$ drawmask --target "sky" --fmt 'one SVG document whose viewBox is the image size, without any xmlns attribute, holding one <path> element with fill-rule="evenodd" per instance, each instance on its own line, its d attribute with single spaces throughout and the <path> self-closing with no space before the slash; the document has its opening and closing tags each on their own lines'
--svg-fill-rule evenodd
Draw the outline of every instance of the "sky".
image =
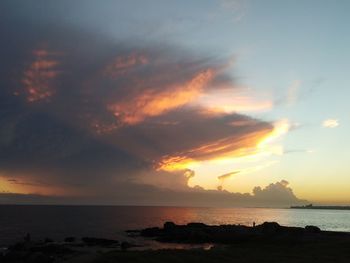
<svg viewBox="0 0 350 263">
<path fill-rule="evenodd" d="M 163 205 L 209 206 L 285 206 L 311 203 L 342 205 L 350 203 L 349 155 L 350 141 L 349 111 L 350 83 L 347 72 L 350 67 L 349 1 L 271 1 L 233 0 L 169 1 L 165 0 L 131 1 L 106 0 L 100 1 L 3 0 L 0 4 L 0 57 L 0 203 Z"/>
</svg>

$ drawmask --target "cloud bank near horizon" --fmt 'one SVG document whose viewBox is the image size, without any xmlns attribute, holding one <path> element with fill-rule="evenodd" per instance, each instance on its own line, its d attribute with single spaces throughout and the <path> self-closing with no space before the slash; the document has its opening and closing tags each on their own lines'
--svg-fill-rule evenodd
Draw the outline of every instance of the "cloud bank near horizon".
<svg viewBox="0 0 350 263">
<path fill-rule="evenodd" d="M 233 193 L 223 190 L 205 190 L 199 187 L 191 188 L 180 191 L 156 187 L 149 185 L 124 183 L 119 185 L 113 193 L 87 196 L 87 195 L 78 197 L 74 196 L 47 196 L 36 194 L 32 194 L 0 193 L 0 204 L 14 204 L 18 203 L 23 204 L 62 204 L 85 205 L 163 205 L 186 206 L 219 207 L 245 206 L 248 207 L 288 207 L 292 205 L 308 204 L 308 200 L 303 200 L 296 197 L 286 181 L 283 180 L 280 182 L 273 183 L 264 188 L 256 187 L 252 194 L 246 193 Z"/>
</svg>

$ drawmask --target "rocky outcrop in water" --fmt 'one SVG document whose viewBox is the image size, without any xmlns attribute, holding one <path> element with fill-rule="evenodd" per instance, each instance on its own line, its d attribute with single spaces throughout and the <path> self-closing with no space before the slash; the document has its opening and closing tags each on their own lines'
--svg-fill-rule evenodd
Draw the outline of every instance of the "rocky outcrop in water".
<svg viewBox="0 0 350 263">
<path fill-rule="evenodd" d="M 162 228 L 157 227 L 147 228 L 140 231 L 140 236 L 154 238 L 158 241 L 165 242 L 194 243 L 232 243 L 248 241 L 258 241 L 267 240 L 286 241 L 290 242 L 297 241 L 304 239 L 317 239 L 329 236 L 330 235 L 335 235 L 334 232 L 321 231 L 318 227 L 314 226 L 298 227 L 292 227 L 282 226 L 275 222 L 268 222 L 252 227 L 240 225 L 208 225 L 201 223 L 190 223 L 186 225 L 177 225 L 172 222 L 166 222 Z M 347 233 L 337 233 L 339 234 L 348 235 Z"/>
</svg>

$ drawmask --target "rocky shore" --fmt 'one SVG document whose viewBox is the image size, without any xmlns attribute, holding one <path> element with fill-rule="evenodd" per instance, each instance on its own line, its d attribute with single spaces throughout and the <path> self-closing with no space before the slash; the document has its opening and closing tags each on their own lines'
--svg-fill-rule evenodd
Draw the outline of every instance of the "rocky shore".
<svg viewBox="0 0 350 263">
<path fill-rule="evenodd" d="M 333 232 L 322 231 L 316 226 L 306 226 L 305 228 L 297 227 L 292 227 L 282 226 L 275 222 L 267 222 L 253 227 L 241 225 L 208 225 L 201 223 L 190 223 L 186 225 L 177 225 L 172 222 L 166 222 L 162 228 L 156 227 L 143 229 L 139 231 L 140 236 L 154 238 L 158 241 L 163 242 L 192 243 L 215 243 L 228 244 L 247 241 L 247 242 L 256 241 L 273 240 L 288 241 L 302 239 L 312 239 L 329 238 L 330 236 L 339 235 L 350 238 L 350 234 Z"/>
<path fill-rule="evenodd" d="M 191 223 L 184 225 L 178 225 L 172 222 L 166 222 L 163 227 L 155 227 L 138 230 L 128 230 L 127 234 L 136 238 L 155 240 L 162 243 L 191 244 L 210 244 L 210 246 L 204 246 L 194 249 L 171 249 L 153 250 L 146 248 L 137 251 L 132 249 L 137 245 L 127 242 L 121 242 L 116 240 L 90 237 L 86 237 L 79 239 L 68 237 L 62 242 L 55 242 L 49 239 L 41 241 L 31 241 L 29 234 L 20 242 L 0 251 L 0 262 L 9 263 L 51 263 L 62 262 L 81 263 L 126 262 L 193 262 L 197 261 L 210 262 L 347 262 L 350 257 L 350 233 L 322 231 L 317 226 L 295 227 L 282 226 L 275 222 L 267 222 L 253 227 L 240 225 L 208 225 L 201 223 Z"/>
<path fill-rule="evenodd" d="M 30 239 L 30 235 L 27 235 L 24 240 L 12 245 L 7 248 L 3 248 L 0 252 L 0 262 L 19 263 L 41 263 L 64 262 L 91 262 L 100 254 L 116 250 L 122 251 L 138 246 L 127 242 L 120 242 L 116 240 L 110 239 L 90 237 L 84 237 L 80 239 L 73 237 L 67 237 L 64 241 L 56 242 L 48 238 L 44 240 L 35 241 Z"/>
</svg>

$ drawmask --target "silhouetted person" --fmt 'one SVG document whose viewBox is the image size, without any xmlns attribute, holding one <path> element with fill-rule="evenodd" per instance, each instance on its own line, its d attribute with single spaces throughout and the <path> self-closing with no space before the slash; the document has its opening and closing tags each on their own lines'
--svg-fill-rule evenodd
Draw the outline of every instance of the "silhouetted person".
<svg viewBox="0 0 350 263">
<path fill-rule="evenodd" d="M 253 223 L 253 227 L 257 226 L 256 225 L 255 220 Z"/>
</svg>

